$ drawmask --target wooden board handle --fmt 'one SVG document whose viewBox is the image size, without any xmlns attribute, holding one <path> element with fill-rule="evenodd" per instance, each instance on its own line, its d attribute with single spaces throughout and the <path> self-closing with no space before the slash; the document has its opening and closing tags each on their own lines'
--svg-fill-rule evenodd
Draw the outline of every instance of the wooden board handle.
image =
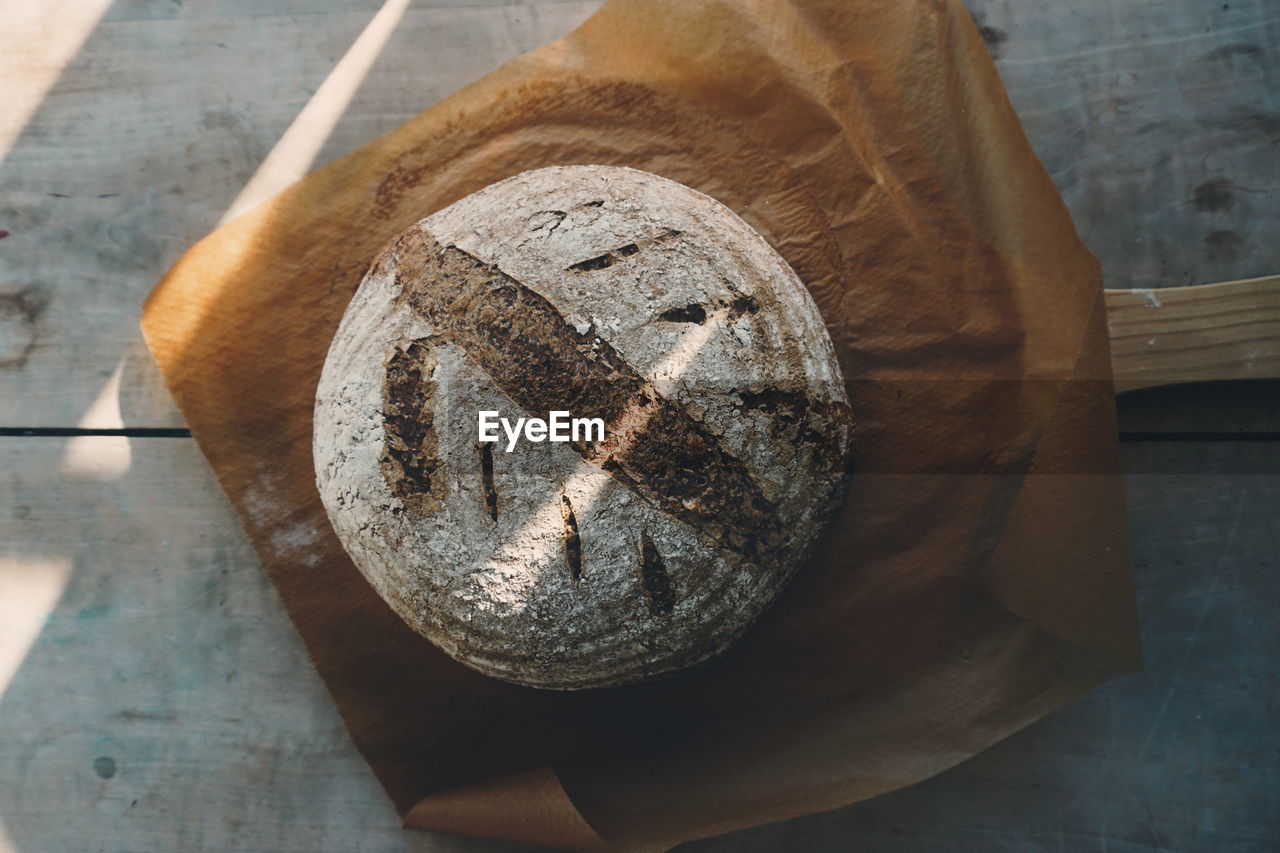
<svg viewBox="0 0 1280 853">
<path fill-rule="evenodd" d="M 1153 386 L 1199 381 L 1256 378 L 1280 378 L 1280 275 L 1253 279 L 1186 287 L 1105 291 L 1116 391 L 1124 391 Z"/>
</svg>

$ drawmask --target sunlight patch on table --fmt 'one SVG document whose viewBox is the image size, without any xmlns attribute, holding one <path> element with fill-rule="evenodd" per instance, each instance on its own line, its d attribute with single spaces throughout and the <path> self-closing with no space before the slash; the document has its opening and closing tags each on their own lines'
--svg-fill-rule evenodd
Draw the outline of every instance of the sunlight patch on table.
<svg viewBox="0 0 1280 853">
<path fill-rule="evenodd" d="M 0 698 L 4 694 L 36 639 L 48 616 L 56 605 L 71 576 L 73 564 L 69 557 L 18 557 L 0 556 Z M 0 833 L 0 851 L 5 851 L 4 836 Z"/>
<path fill-rule="evenodd" d="M 41 2 L 11 3 L 6 5 L 0 29 L 0 92 L 4 92 L 4 106 L 0 110 L 0 160 L 5 157 L 43 101 L 82 46 L 110 4 L 111 0 L 41 0 Z"/>
</svg>

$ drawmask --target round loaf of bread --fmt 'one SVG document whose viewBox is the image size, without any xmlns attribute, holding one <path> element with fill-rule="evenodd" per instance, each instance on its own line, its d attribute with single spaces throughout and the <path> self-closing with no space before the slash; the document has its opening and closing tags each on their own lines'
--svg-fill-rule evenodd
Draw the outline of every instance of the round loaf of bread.
<svg viewBox="0 0 1280 853">
<path fill-rule="evenodd" d="M 528 171 L 482 189 L 403 231 L 374 261 L 335 333 L 317 390 L 313 449 L 319 489 L 332 525 L 355 565 L 400 618 L 455 659 L 495 678 L 540 688 L 581 689 L 640 681 L 708 661 L 728 649 L 768 606 L 809 553 L 847 489 L 854 423 L 832 346 L 815 303 L 789 265 L 735 213 L 703 193 L 650 173 L 619 167 L 569 166 Z M 529 428 L 511 437 L 519 417 L 550 422 L 552 430 Z M 481 432 L 481 413 L 507 426 Z"/>
</svg>

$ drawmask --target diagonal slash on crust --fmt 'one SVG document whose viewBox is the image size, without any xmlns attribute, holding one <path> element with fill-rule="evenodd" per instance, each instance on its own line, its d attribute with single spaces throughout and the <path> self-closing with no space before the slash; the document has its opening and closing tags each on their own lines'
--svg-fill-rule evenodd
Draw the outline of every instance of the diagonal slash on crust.
<svg viewBox="0 0 1280 853">
<path fill-rule="evenodd" d="M 764 496 L 741 461 L 725 451 L 709 433 L 682 408 L 661 396 L 610 344 L 595 334 L 579 334 L 547 299 L 514 278 L 454 246 L 443 246 L 421 228 L 413 228 L 401 235 L 375 264 L 395 264 L 400 299 L 433 324 L 437 334 L 462 348 L 512 400 L 530 413 L 567 409 L 576 417 L 601 418 L 606 423 L 605 441 L 572 444 L 585 461 L 601 469 L 651 505 L 685 523 L 751 563 L 765 567 L 788 540 L 772 503 Z"/>
</svg>

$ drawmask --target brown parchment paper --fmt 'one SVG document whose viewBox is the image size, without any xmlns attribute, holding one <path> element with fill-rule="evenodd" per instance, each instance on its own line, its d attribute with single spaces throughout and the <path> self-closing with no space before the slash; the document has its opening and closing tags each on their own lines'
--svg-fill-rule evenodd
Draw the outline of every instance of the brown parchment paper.
<svg viewBox="0 0 1280 853">
<path fill-rule="evenodd" d="M 662 850 L 688 839 L 843 805 L 917 781 L 959 762 L 1105 679 L 1139 665 L 1098 264 L 1079 242 L 1057 193 L 1026 142 L 979 36 L 959 0 L 613 0 L 573 34 L 516 60 L 213 233 L 183 256 L 148 299 L 142 328 L 176 399 L 240 516 L 353 737 L 408 825 L 581 850 Z M 742 215 L 793 265 L 816 299 L 835 343 L 858 420 L 858 476 L 820 551 L 744 641 L 715 666 L 649 685 L 565 694 L 508 686 L 457 665 L 401 623 L 357 574 L 330 528 L 315 489 L 310 450 L 313 395 L 328 344 L 349 299 L 377 250 L 405 226 L 488 184 L 529 168 L 568 163 L 625 165 L 656 172 L 712 195 Z"/>
</svg>

